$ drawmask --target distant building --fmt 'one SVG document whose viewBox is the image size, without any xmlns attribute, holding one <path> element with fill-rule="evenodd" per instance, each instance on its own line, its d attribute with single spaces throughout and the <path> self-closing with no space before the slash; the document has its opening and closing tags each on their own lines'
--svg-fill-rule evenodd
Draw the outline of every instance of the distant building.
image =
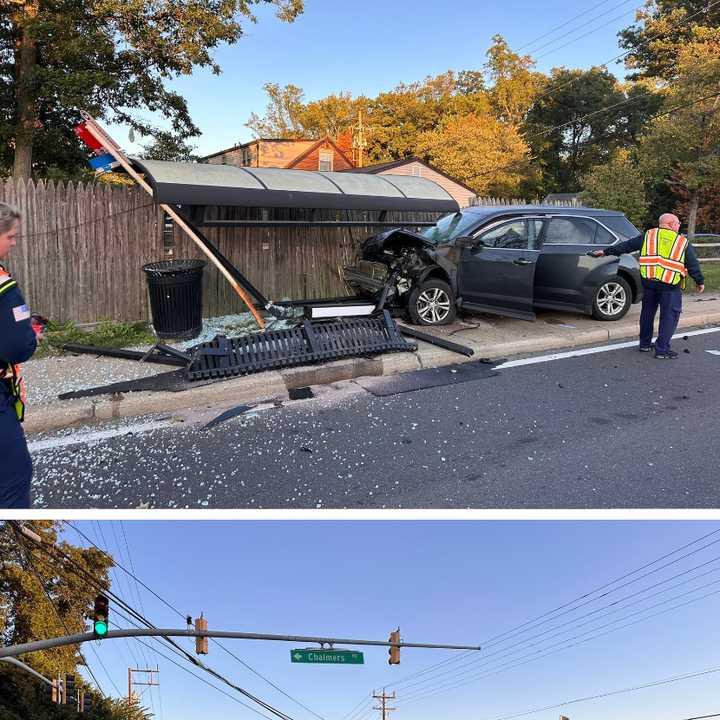
<svg viewBox="0 0 720 720">
<path fill-rule="evenodd" d="M 351 169 L 350 172 L 359 173 L 418 176 L 427 178 L 435 182 L 446 190 L 458 203 L 462 207 L 467 207 L 476 196 L 475 191 L 458 179 L 451 176 L 434 166 L 416 157 Z"/>
<path fill-rule="evenodd" d="M 232 165 L 243 167 L 266 167 L 307 170 L 336 171 L 350 170 L 354 168 L 353 162 L 339 146 L 329 138 L 318 140 L 296 139 L 265 139 L 261 138 L 223 150 L 201 158 L 202 163 Z"/>
</svg>

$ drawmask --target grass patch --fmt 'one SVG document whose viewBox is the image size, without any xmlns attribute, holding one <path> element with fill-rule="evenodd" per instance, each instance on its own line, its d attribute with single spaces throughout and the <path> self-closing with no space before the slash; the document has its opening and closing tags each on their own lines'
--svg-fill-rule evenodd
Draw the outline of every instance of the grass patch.
<svg viewBox="0 0 720 720">
<path fill-rule="evenodd" d="M 720 263 L 701 263 L 701 267 L 705 280 L 705 292 L 720 292 Z M 694 281 L 689 278 L 686 289 L 688 293 L 696 294 L 696 287 Z"/>
<path fill-rule="evenodd" d="M 142 345 L 153 345 L 156 341 L 155 336 L 151 333 L 146 324 L 141 322 L 132 323 L 105 321 L 101 322 L 91 331 L 81 330 L 72 322 L 58 324 L 51 321 L 45 330 L 44 339 L 39 345 L 34 357 L 39 358 L 63 355 L 62 344 L 70 343 L 117 348 Z"/>
</svg>

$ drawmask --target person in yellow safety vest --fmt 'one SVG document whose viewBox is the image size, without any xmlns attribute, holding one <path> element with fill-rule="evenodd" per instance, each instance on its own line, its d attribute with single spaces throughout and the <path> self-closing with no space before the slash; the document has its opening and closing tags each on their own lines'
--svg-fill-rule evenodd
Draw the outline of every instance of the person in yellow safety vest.
<svg viewBox="0 0 720 720">
<path fill-rule="evenodd" d="M 0 508 L 30 508 L 30 485 L 32 474 L 32 464 L 22 426 L 25 409 L 25 385 L 20 364 L 32 357 L 37 345 L 37 336 L 32 324 L 30 313 L 15 280 L 4 266 L 0 265 Z M 0 263 L 5 260 L 16 243 L 20 218 L 18 211 L 4 203 L 0 203 Z"/>
<path fill-rule="evenodd" d="M 659 306 L 660 310 L 659 328 L 655 348 L 655 357 L 659 359 L 675 359 L 679 354 L 671 349 L 671 339 L 676 329 L 682 309 L 682 293 L 688 273 L 692 278 L 701 294 L 704 290 L 704 278 L 694 249 L 685 236 L 680 233 L 680 222 L 676 215 L 665 213 L 659 219 L 659 226 L 624 242 L 617 243 L 605 249 L 593 252 L 596 257 L 607 255 L 615 256 L 640 250 L 639 262 L 644 292 L 640 320 L 640 332 L 639 351 L 651 352 L 654 321 Z"/>
</svg>

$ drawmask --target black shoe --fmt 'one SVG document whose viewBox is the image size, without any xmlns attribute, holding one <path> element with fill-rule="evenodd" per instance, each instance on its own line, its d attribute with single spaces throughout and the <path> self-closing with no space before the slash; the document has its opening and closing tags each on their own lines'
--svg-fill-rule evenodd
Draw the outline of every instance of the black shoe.
<svg viewBox="0 0 720 720">
<path fill-rule="evenodd" d="M 656 352 L 655 355 L 655 359 L 678 359 L 678 353 L 674 351 L 670 350 L 662 353 Z"/>
<path fill-rule="evenodd" d="M 638 347 L 639 352 L 648 353 L 652 351 L 653 350 L 653 346 L 652 345 L 646 346 L 642 346 L 642 345 Z"/>
</svg>

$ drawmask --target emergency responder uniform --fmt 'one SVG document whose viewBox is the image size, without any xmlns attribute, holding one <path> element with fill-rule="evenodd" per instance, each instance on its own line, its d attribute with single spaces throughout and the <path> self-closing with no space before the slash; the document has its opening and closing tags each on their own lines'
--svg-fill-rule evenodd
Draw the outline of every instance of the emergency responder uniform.
<svg viewBox="0 0 720 720">
<path fill-rule="evenodd" d="M 30 314 L 16 282 L 0 264 L 0 508 L 30 508 L 30 488 L 32 465 L 21 423 L 24 419 L 25 401 L 25 387 L 20 364 L 32 357 L 37 345 L 36 333 L 32 327 Z"/>
<path fill-rule="evenodd" d="M 698 285 L 704 285 L 704 278 L 694 249 L 685 236 L 666 228 L 653 228 L 644 234 L 604 249 L 604 254 L 616 256 L 640 250 L 639 262 L 644 292 L 640 320 L 640 351 L 651 352 L 654 320 L 659 306 L 660 314 L 658 334 L 655 346 L 655 357 L 665 359 L 675 358 L 678 354 L 671 350 L 670 344 L 682 311 L 682 291 L 688 273 Z"/>
</svg>

